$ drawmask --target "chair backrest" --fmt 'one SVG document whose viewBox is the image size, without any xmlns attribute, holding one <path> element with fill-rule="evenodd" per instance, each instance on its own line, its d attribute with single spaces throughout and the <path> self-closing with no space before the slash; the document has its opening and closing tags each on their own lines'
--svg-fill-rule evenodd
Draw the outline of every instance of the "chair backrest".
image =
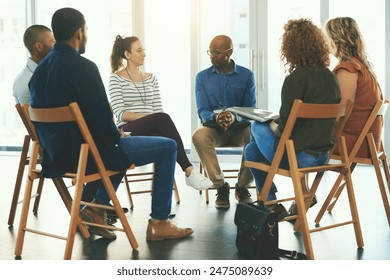
<svg viewBox="0 0 390 280">
<path fill-rule="evenodd" d="M 352 101 L 348 100 L 346 104 L 322 104 L 304 103 L 298 99 L 294 101 L 287 123 L 280 138 L 278 146 L 271 164 L 269 168 L 268 174 L 264 183 L 264 188 L 269 188 L 272 184 L 273 178 L 279 168 L 281 160 L 286 149 L 286 145 L 291 136 L 291 134 L 297 119 L 300 118 L 329 119 L 336 119 L 336 125 L 334 133 L 334 140 L 336 144 L 345 124 L 352 111 L 353 105 Z M 334 148 L 330 151 L 332 152 Z"/>
<path fill-rule="evenodd" d="M 22 107 L 25 115 L 28 116 L 27 120 L 33 131 L 37 136 L 35 129 L 34 122 L 50 123 L 67 122 L 74 122 L 77 124 L 86 144 L 88 144 L 90 153 L 94 161 L 99 172 L 102 177 L 106 177 L 106 174 L 103 174 L 106 170 L 102 159 L 90 132 L 80 109 L 76 102 L 73 102 L 68 106 L 53 108 L 33 108 L 26 105 Z"/>
<path fill-rule="evenodd" d="M 367 120 L 360 133 L 358 138 L 353 147 L 349 155 L 350 160 L 353 160 L 358 152 L 363 142 L 366 138 L 369 131 L 374 122 L 378 116 L 384 116 L 387 110 L 389 104 L 389 100 L 381 101 L 383 100 L 378 100 L 372 110 Z"/>
<path fill-rule="evenodd" d="M 286 141 L 290 139 L 291 135 L 293 129 L 297 119 L 301 118 L 308 119 L 336 119 L 336 126 L 334 132 L 334 138 L 336 142 L 341 134 L 344 126 L 346 122 L 352 111 L 353 103 L 352 101 L 348 100 L 346 104 L 323 104 L 303 103 L 302 100 L 295 100 L 289 115 L 289 117 L 282 134 L 280 140 L 273 162 L 276 161 L 280 162 L 281 159 L 285 150 Z"/>
<path fill-rule="evenodd" d="M 28 104 L 22 105 L 18 103 L 14 105 L 26 129 L 32 141 L 38 141 L 37 135 L 34 127 L 29 118 L 28 111 L 27 113 Z"/>
</svg>

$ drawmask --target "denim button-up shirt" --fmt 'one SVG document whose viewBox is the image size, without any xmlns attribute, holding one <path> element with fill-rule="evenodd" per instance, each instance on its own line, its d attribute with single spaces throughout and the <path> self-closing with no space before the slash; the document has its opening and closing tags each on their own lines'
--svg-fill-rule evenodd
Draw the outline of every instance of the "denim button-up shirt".
<svg viewBox="0 0 390 280">
<path fill-rule="evenodd" d="M 256 91 L 254 75 L 252 71 L 244 67 L 238 65 L 233 62 L 234 64 L 233 72 L 226 74 L 219 73 L 216 68 L 212 66 L 198 73 L 196 77 L 195 86 L 196 102 L 198 115 L 202 123 L 214 121 L 214 110 L 236 106 L 241 107 L 254 107 L 256 104 Z"/>
</svg>

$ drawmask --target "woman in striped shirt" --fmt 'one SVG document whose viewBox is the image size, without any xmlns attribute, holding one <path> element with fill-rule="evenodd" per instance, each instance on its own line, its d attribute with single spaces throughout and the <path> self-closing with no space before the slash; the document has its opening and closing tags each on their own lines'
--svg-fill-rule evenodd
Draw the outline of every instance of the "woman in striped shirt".
<svg viewBox="0 0 390 280">
<path fill-rule="evenodd" d="M 176 141 L 177 145 L 177 161 L 184 172 L 186 184 L 198 190 L 203 190 L 212 186 L 212 182 L 206 178 L 199 172 L 195 171 L 187 156 L 180 136 L 172 120 L 169 115 L 163 112 L 162 103 L 157 78 L 152 74 L 141 71 L 140 67 L 144 64 L 144 60 L 146 55 L 141 42 L 137 37 L 122 37 L 118 35 L 113 46 L 112 53 L 110 58 L 112 71 L 109 81 L 109 95 L 112 108 L 117 120 L 117 126 L 125 132 L 130 132 L 131 135 L 154 136 L 158 135 L 170 138 Z"/>
</svg>

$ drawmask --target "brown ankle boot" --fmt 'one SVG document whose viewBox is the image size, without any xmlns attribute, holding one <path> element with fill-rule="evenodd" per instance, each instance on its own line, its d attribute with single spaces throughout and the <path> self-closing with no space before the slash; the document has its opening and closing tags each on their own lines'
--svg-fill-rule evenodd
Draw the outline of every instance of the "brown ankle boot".
<svg viewBox="0 0 390 280">
<path fill-rule="evenodd" d="M 86 206 L 80 211 L 80 214 L 81 218 L 87 222 L 95 223 L 98 224 L 107 225 L 107 217 L 106 210 L 104 209 L 94 207 Z M 89 226 L 90 231 L 93 233 L 107 239 L 114 239 L 116 238 L 116 234 L 103 227 L 97 227 Z M 94 203 L 98 204 L 95 199 L 92 203 Z"/>
<path fill-rule="evenodd" d="M 175 239 L 184 238 L 192 234 L 193 230 L 190 228 L 182 228 L 178 227 L 172 223 L 168 220 L 149 220 L 146 239 L 149 241 L 154 241 L 168 239 Z"/>
</svg>

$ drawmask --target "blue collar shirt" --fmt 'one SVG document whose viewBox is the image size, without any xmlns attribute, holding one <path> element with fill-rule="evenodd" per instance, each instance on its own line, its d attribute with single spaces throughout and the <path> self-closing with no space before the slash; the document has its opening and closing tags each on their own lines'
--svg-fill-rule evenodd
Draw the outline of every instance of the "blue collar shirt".
<svg viewBox="0 0 390 280">
<path fill-rule="evenodd" d="M 233 60 L 234 67 L 232 72 L 225 74 L 217 72 L 219 71 L 213 66 L 212 66 L 200 72 L 196 75 L 195 86 L 196 102 L 198 115 L 202 123 L 209 122 L 214 122 L 214 110 L 222 109 L 235 106 L 242 107 L 255 107 L 256 103 L 256 89 L 254 75 L 251 70 L 235 64 Z"/>
<path fill-rule="evenodd" d="M 31 97 L 30 92 L 28 86 L 28 84 L 33 74 L 33 73 L 37 67 L 37 63 L 36 63 L 30 58 L 29 58 L 25 67 L 17 76 L 15 79 L 13 86 L 13 94 L 16 103 L 25 104 L 29 104 L 30 102 Z"/>
</svg>

